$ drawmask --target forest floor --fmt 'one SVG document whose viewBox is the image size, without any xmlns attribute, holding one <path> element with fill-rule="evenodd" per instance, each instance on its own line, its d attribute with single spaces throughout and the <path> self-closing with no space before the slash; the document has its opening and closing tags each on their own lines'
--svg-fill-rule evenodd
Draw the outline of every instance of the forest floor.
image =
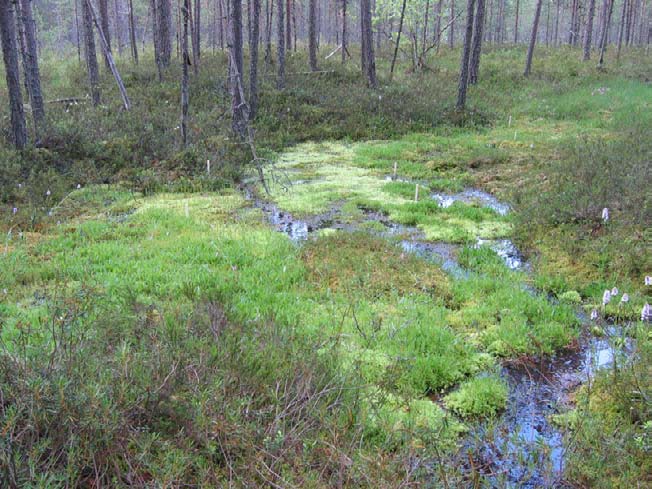
<svg viewBox="0 0 652 489">
<path fill-rule="evenodd" d="M 6 240 L 0 254 L 1 338 L 7 367 L 2 373 L 12 407 L 3 424 L 12 442 L 2 456 L 26 467 L 53 460 L 41 476 L 15 469 L 25 479 L 39 477 L 44 484 L 97 478 L 96 465 L 109 468 L 113 482 L 174 484 L 188 480 L 290 486 L 368 485 L 430 480 L 435 484 L 535 485 L 557 487 L 561 484 L 627 485 L 650 482 L 650 327 L 639 321 L 641 306 L 652 299 L 643 277 L 652 271 L 648 247 L 649 201 L 639 195 L 648 165 L 651 87 L 646 81 L 609 75 L 560 92 L 554 81 L 538 80 L 506 98 L 491 124 L 439 124 L 374 139 L 368 132 L 357 141 L 325 139 L 288 145 L 280 140 L 262 148 L 273 162 L 265 167 L 269 194 L 252 171 L 231 187 L 223 185 L 224 173 L 144 187 L 122 182 L 84 184 L 40 202 L 48 211 L 31 228 L 21 214 L 6 221 Z M 606 164 L 626 168 L 601 177 L 594 172 Z M 619 287 L 612 303 L 602 306 L 603 290 Z M 600 222 L 602 207 L 611 208 L 611 223 Z M 603 451 L 590 456 L 594 443 L 602 443 Z M 587 318 L 595 308 L 601 314 L 596 322 Z M 486 70 L 501 60 L 489 56 Z M 60 442 L 75 439 L 74 450 Z M 201 159 L 188 153 L 180 161 Z"/>
</svg>

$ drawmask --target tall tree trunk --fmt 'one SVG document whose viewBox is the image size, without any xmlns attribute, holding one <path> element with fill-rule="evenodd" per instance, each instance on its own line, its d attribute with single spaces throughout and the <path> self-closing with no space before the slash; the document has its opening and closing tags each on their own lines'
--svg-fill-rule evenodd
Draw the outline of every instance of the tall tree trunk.
<svg viewBox="0 0 652 489">
<path fill-rule="evenodd" d="M 274 8 L 273 0 L 266 0 L 266 8 L 267 12 L 266 17 L 265 49 L 265 61 L 266 67 L 271 63 L 272 51 L 271 45 L 272 43 L 273 18 Z"/>
<path fill-rule="evenodd" d="M 4 63 L 5 67 L 5 74 L 9 98 L 13 143 L 19 149 L 24 148 L 27 143 L 27 132 L 20 81 L 18 55 L 18 49 L 16 39 L 16 27 L 11 0 L 0 0 L 0 32 Z"/>
<path fill-rule="evenodd" d="M 193 23 L 194 25 L 194 30 L 195 40 L 193 45 L 193 55 L 196 59 L 196 67 L 198 63 L 201 56 L 201 0 L 195 0 L 194 16 L 195 18 Z M 196 50 L 196 54 L 194 54 L 195 48 Z"/>
<path fill-rule="evenodd" d="M 608 11 L 606 15 L 605 20 L 604 26 L 602 32 L 602 37 L 600 43 L 600 57 L 598 66 L 601 68 L 604 63 L 604 56 L 606 51 L 606 47 L 608 42 L 610 28 L 614 5 L 614 0 L 608 0 Z"/>
<path fill-rule="evenodd" d="M 162 68 L 166 68 L 170 65 L 172 50 L 172 11 L 171 0 L 152 0 L 158 3 L 156 11 L 158 19 L 157 21 L 158 27 L 159 61 Z"/>
<path fill-rule="evenodd" d="M 24 68 L 26 75 L 26 81 L 28 88 L 28 92 L 31 104 L 35 128 L 35 133 L 38 141 L 43 135 L 46 128 L 44 103 L 41 88 L 37 49 L 36 30 L 32 10 L 31 0 L 20 0 L 22 22 L 25 38 L 25 56 L 23 59 Z"/>
<path fill-rule="evenodd" d="M 94 10 L 91 0 L 85 0 L 93 22 L 98 31 L 98 36 L 103 54 L 107 60 L 109 68 L 113 75 L 117 85 L 123 102 L 123 106 L 125 110 L 130 110 L 130 101 L 127 95 L 123 82 L 115 64 L 112 55 L 105 37 L 99 20 Z"/>
<path fill-rule="evenodd" d="M 342 17 L 341 48 L 341 60 L 343 64 L 346 61 L 347 53 L 347 0 L 342 0 Z"/>
<path fill-rule="evenodd" d="M 455 0 L 450 0 L 450 18 L 449 23 L 450 21 L 449 32 L 449 38 L 448 36 L 449 47 L 452 48 L 454 47 L 454 39 L 455 17 Z"/>
<path fill-rule="evenodd" d="M 391 81 L 393 74 L 399 48 L 401 35 L 402 33 L 405 12 L 407 0 L 403 0 L 400 17 L 396 43 L 395 45 L 394 52 L 391 64 L 390 73 L 390 81 Z"/>
<path fill-rule="evenodd" d="M 258 107 L 258 57 L 259 49 L 260 27 L 261 0 L 252 0 L 252 23 L 251 38 L 249 43 L 250 49 L 249 91 L 249 120 L 254 120 Z"/>
<path fill-rule="evenodd" d="M 623 0 L 623 6 L 621 14 L 620 24 L 618 36 L 617 55 L 617 60 L 619 60 L 621 51 L 623 38 L 624 34 L 626 14 L 629 0 Z"/>
<path fill-rule="evenodd" d="M 98 0 L 99 7 L 99 11 L 102 30 L 104 34 L 110 51 L 111 49 L 111 41 L 109 29 L 109 19 L 108 4 L 108 0 Z M 108 71 L 110 68 L 107 57 L 104 55 L 105 66 Z"/>
<path fill-rule="evenodd" d="M 516 0 L 515 7 L 515 16 L 514 37 L 514 43 L 517 44 L 519 40 L 519 16 L 520 0 Z"/>
<path fill-rule="evenodd" d="M 289 52 L 292 48 L 292 37 L 291 20 L 292 4 L 292 0 L 285 0 L 286 2 L 285 17 L 286 15 L 285 36 L 286 36 L 285 43 L 286 52 Z"/>
<path fill-rule="evenodd" d="M 189 24 L 190 38 L 192 46 L 192 59 L 193 71 L 195 75 L 198 75 L 199 69 L 198 47 L 197 44 L 196 29 L 194 13 L 193 6 L 193 1 L 191 0 L 189 7 Z"/>
<path fill-rule="evenodd" d="M 467 0 L 467 16 L 463 47 L 461 59 L 457 101 L 456 106 L 457 110 L 461 110 L 465 109 L 468 84 L 469 63 L 473 31 L 474 19 L 474 12 L 475 0 Z"/>
<path fill-rule="evenodd" d="M 583 60 L 588 61 L 590 57 L 592 42 L 593 24 L 595 12 L 595 0 L 589 0 L 589 8 L 588 12 L 586 32 L 585 36 Z"/>
<path fill-rule="evenodd" d="M 182 143 L 184 147 L 188 144 L 188 120 L 189 98 L 189 74 L 188 65 L 190 64 L 188 31 L 189 31 L 190 0 L 184 0 L 182 8 L 182 15 L 183 19 L 182 24 L 181 47 L 181 63 L 182 67 L 181 88 L 181 121 Z"/>
<path fill-rule="evenodd" d="M 224 15 L 223 0 L 217 0 L 218 9 L 219 27 L 219 35 L 220 49 L 224 51 Z"/>
<path fill-rule="evenodd" d="M 100 101 L 99 74 L 93 26 L 93 19 L 89 4 L 87 0 L 81 0 L 83 29 L 84 35 L 84 52 L 87 66 L 92 102 L 95 106 L 99 105 Z"/>
<path fill-rule="evenodd" d="M 476 84 L 478 80 L 482 45 L 484 20 L 485 14 L 485 0 L 477 0 L 476 15 L 475 13 L 473 39 L 470 62 L 469 65 L 469 84 Z"/>
<path fill-rule="evenodd" d="M 438 0 L 436 8 L 436 19 L 435 30 L 433 38 L 433 41 L 436 45 L 437 52 L 439 52 L 441 40 L 441 24 L 443 9 L 443 0 Z"/>
<path fill-rule="evenodd" d="M 369 87 L 375 89 L 377 85 L 375 63 L 374 49 L 372 33 L 371 19 L 371 4 L 370 0 L 361 0 L 361 28 L 362 50 L 363 70 Z"/>
<path fill-rule="evenodd" d="M 120 0 L 114 0 L 114 17 L 115 39 L 115 43 L 117 46 L 119 55 L 122 56 L 122 49 L 123 45 L 122 38 L 122 20 L 120 14 Z"/>
<path fill-rule="evenodd" d="M 524 76 L 529 76 L 531 69 L 532 61 L 536 42 L 539 23 L 542 5 L 542 0 L 537 0 L 535 11 L 535 13 L 528 51 L 527 53 L 526 64 L 524 72 Z"/>
<path fill-rule="evenodd" d="M 285 87 L 285 30 L 284 7 L 284 0 L 277 0 L 277 47 L 278 69 L 277 88 L 282 91 Z"/>
<path fill-rule="evenodd" d="M 309 20 L 309 34 L 308 38 L 309 58 L 309 63 L 311 71 L 318 71 L 317 58 L 316 33 L 317 27 L 316 22 L 317 24 L 316 6 L 317 0 L 309 0 L 308 12 Z"/>
<path fill-rule="evenodd" d="M 135 24 L 134 15 L 133 4 L 133 0 L 129 0 L 129 31 L 132 56 L 136 65 L 138 64 L 138 50 L 136 38 Z"/>
<path fill-rule="evenodd" d="M 78 61 L 82 62 L 81 61 L 81 44 L 79 23 L 78 8 L 78 0 L 74 0 L 74 5 L 75 25 L 76 41 L 77 45 Z"/>
<path fill-rule="evenodd" d="M 560 11 L 561 5 L 561 1 L 563 0 L 557 0 L 556 7 L 555 29 L 554 42 L 554 43 L 556 47 L 559 43 L 559 29 L 561 13 Z"/>
<path fill-rule="evenodd" d="M 242 73 L 243 69 L 243 39 L 242 30 L 243 26 L 242 17 L 242 0 L 230 0 L 229 17 L 229 31 L 230 35 L 229 44 L 229 61 L 230 85 L 232 104 L 232 128 L 234 133 L 243 140 L 246 136 L 247 124 L 247 109 L 244 94 Z"/>
</svg>

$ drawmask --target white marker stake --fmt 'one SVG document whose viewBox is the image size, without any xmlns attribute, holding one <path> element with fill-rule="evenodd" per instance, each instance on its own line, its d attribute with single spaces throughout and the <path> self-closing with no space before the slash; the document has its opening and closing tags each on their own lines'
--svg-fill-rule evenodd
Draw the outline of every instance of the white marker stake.
<svg viewBox="0 0 652 489">
<path fill-rule="evenodd" d="M 419 194 L 419 185 L 417 182 L 415 189 L 415 199 L 414 197 L 415 202 L 418 202 Z"/>
<path fill-rule="evenodd" d="M 394 164 L 393 175 L 393 179 L 396 179 L 397 177 L 397 163 L 395 160 Z"/>
<path fill-rule="evenodd" d="M 512 116 L 511 115 L 509 116 L 508 127 L 511 127 L 512 120 Z"/>
<path fill-rule="evenodd" d="M 211 165 L 210 160 L 207 160 L 206 165 L 207 169 L 207 173 L 210 177 L 211 171 Z"/>
<path fill-rule="evenodd" d="M 514 136 L 514 140 L 518 139 L 517 138 L 517 131 L 515 131 Z"/>
<path fill-rule="evenodd" d="M 185 204 L 185 214 L 186 218 L 189 218 L 189 207 L 187 201 Z"/>
</svg>

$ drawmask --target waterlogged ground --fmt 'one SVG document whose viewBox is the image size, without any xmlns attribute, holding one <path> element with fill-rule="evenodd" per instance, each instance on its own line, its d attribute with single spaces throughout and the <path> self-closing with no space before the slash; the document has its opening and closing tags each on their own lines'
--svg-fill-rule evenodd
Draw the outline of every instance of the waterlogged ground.
<svg viewBox="0 0 652 489">
<path fill-rule="evenodd" d="M 113 303 L 134 299 L 164 323 L 171 311 L 191 310 L 202 299 L 220 300 L 231 320 L 254 325 L 267 320 L 311 342 L 318 351 L 337 352 L 341 369 L 358 372 L 363 381 L 360 398 L 367 441 L 385 446 L 402 443 L 409 432 L 414 444 L 432 443 L 448 454 L 465 445 L 473 448 L 469 470 L 482 469 L 489 480 L 554 485 L 563 463 L 561 435 L 548 419 L 555 412 L 558 394 L 578 386 L 588 365 L 586 353 L 599 344 L 581 336 L 575 304 L 552 300 L 531 288 L 532 272 L 511 240 L 511 206 L 477 187 L 479 176 L 458 169 L 454 133 L 448 136 L 411 137 L 395 142 L 304 144 L 282 155 L 270 174 L 270 196 L 253 182 L 244 190 L 205 194 L 163 194 L 145 197 L 114 188 L 96 187 L 74 191 L 52 214 L 59 222 L 46 237 L 11 232 L 1 257 L 2 339 L 9 346 L 27 328 L 37 330 L 52 316 L 51 298 L 93 293 Z M 479 137 L 475 143 L 501 160 L 505 145 L 525 156 L 533 143 L 507 139 L 506 128 L 503 142 L 493 147 L 497 134 Z M 539 378 L 528 373 L 526 359 L 548 358 L 563 351 Z M 51 340 L 47 327 L 31 339 L 28 348 L 41 349 Z M 83 320 L 90 326 L 103 309 L 90 309 Z M 477 165 L 494 165 L 495 160 L 484 160 Z M 490 177 L 493 188 L 502 184 Z"/>
</svg>

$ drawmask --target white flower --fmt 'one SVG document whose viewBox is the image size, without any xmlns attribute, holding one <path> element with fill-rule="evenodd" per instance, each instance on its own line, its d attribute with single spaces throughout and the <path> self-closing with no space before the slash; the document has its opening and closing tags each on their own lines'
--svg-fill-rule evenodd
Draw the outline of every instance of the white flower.
<svg viewBox="0 0 652 489">
<path fill-rule="evenodd" d="M 646 286 L 652 286 L 652 276 L 646 276 L 644 280 L 644 282 Z"/>
<path fill-rule="evenodd" d="M 629 302 L 629 297 L 627 293 L 623 293 L 622 297 L 621 298 L 621 303 L 625 303 Z"/>
<path fill-rule="evenodd" d="M 605 305 L 609 303 L 611 299 L 611 293 L 609 290 L 605 290 L 603 294 L 603 300 L 602 298 L 603 305 Z"/>
<path fill-rule="evenodd" d="M 609 209 L 605 207 L 602 211 L 602 218 L 605 222 L 609 220 Z"/>
<path fill-rule="evenodd" d="M 615 287 L 613 289 L 612 287 L 611 293 L 612 298 L 613 296 L 617 296 L 619 294 L 619 290 Z"/>
<path fill-rule="evenodd" d="M 46 196 L 50 196 L 51 195 L 51 191 L 48 189 L 46 192 Z"/>
<path fill-rule="evenodd" d="M 597 309 L 593 309 L 590 316 L 592 321 L 594 321 L 598 319 L 599 315 L 598 316 L 598 311 Z"/>
<path fill-rule="evenodd" d="M 648 303 L 647 303 L 643 306 L 641 314 L 641 321 L 652 321 L 652 309 Z"/>
</svg>

